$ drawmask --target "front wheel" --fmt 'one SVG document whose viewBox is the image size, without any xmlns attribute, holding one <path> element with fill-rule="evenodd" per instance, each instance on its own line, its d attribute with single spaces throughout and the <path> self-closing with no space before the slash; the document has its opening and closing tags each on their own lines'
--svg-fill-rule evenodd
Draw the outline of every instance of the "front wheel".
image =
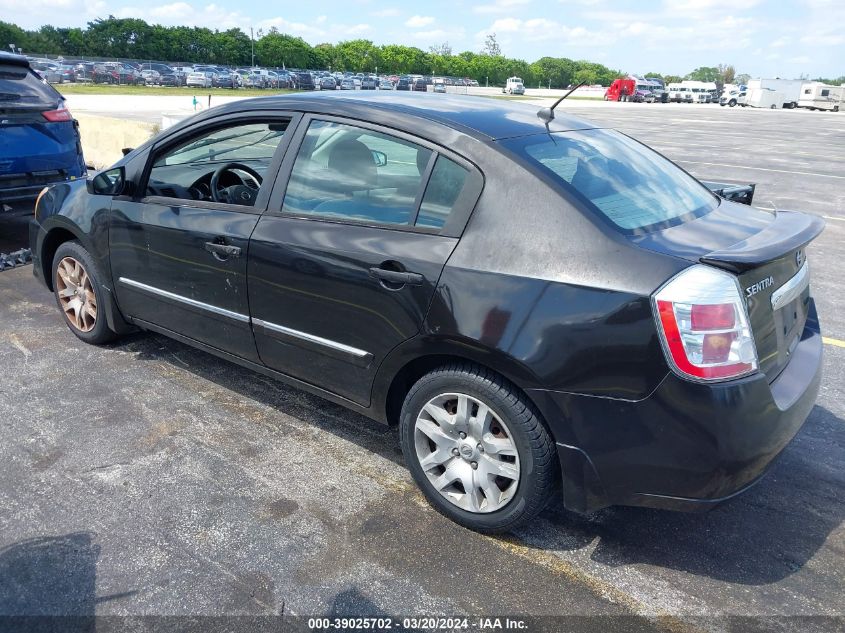
<svg viewBox="0 0 845 633">
<path fill-rule="evenodd" d="M 445 516 L 470 529 L 485 533 L 494 533 L 512 530 L 532 518 L 545 507 L 558 481 L 558 472 L 553 441 L 532 405 L 517 388 L 493 372 L 466 364 L 454 364 L 437 369 L 424 376 L 412 387 L 403 404 L 400 423 L 402 450 L 412 475 L 432 505 Z"/>
<path fill-rule="evenodd" d="M 115 338 L 115 333 L 109 328 L 101 308 L 106 304 L 106 292 L 102 284 L 103 276 L 90 254 L 76 241 L 69 241 L 60 245 L 54 256 L 52 264 L 52 283 L 57 304 L 60 309 L 71 332 L 86 343 L 95 344 L 103 344 Z"/>
</svg>

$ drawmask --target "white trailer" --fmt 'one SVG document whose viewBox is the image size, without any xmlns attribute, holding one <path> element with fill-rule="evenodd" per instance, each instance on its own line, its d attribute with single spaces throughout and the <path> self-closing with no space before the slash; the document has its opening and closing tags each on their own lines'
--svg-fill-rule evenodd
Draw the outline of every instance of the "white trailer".
<svg viewBox="0 0 845 633">
<path fill-rule="evenodd" d="M 798 107 L 805 108 L 812 110 L 827 110 L 838 112 L 845 107 L 845 85 L 839 86 L 833 86 L 818 82 L 806 82 L 801 89 L 801 94 L 798 103 Z"/>
<path fill-rule="evenodd" d="M 766 79 L 760 78 L 750 80 L 747 85 L 749 97 L 752 91 L 758 92 L 762 90 L 775 91 L 781 93 L 783 98 L 782 104 L 777 107 L 790 108 L 797 107 L 801 93 L 804 80 Z"/>
<path fill-rule="evenodd" d="M 743 105 L 759 108 L 776 109 L 784 108 L 785 98 L 783 93 L 774 89 L 764 88 L 753 88 L 749 87 Z"/>
</svg>

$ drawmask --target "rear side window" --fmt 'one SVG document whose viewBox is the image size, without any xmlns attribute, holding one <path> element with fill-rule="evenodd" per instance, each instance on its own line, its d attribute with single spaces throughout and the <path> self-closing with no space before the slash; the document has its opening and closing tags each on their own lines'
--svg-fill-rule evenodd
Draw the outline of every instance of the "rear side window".
<svg viewBox="0 0 845 633">
<path fill-rule="evenodd" d="M 504 141 L 507 146 L 553 177 L 588 203 L 591 208 L 621 231 L 633 234 L 666 228 L 701 216 L 718 207 L 718 199 L 696 180 L 662 156 L 630 138 L 614 130 L 589 130 L 537 135 Z"/>
<path fill-rule="evenodd" d="M 438 156 L 424 195 L 416 222 L 416 226 L 436 228 L 443 228 L 463 189 L 469 172 L 453 161 L 442 156 Z"/>
<path fill-rule="evenodd" d="M 25 67 L 7 64 L 0 64 L 0 109 L 18 106 L 28 106 L 39 105 L 55 106 L 61 97 L 52 87 L 45 83 L 35 74 Z"/>
</svg>

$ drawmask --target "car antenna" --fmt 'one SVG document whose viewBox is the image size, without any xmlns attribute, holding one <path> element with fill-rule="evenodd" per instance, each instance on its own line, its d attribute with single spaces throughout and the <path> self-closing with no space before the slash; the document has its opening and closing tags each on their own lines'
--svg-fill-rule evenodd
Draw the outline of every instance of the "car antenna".
<svg viewBox="0 0 845 633">
<path fill-rule="evenodd" d="M 542 120 L 548 123 L 550 121 L 554 119 L 554 109 L 565 99 L 577 89 L 585 85 L 588 82 L 583 81 L 570 90 L 556 101 L 551 107 L 543 108 L 538 111 L 537 116 Z"/>
</svg>

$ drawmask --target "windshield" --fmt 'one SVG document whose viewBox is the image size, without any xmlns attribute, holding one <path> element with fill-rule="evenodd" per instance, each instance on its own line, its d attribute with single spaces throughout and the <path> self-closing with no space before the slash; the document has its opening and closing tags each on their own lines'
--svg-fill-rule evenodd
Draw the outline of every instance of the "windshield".
<svg viewBox="0 0 845 633">
<path fill-rule="evenodd" d="M 602 218 L 607 220 L 623 233 L 635 234 L 669 227 L 708 213 L 718 206 L 718 199 L 696 180 L 665 158 L 633 139 L 613 130 L 589 130 L 537 135 L 506 140 L 504 144 L 555 178 L 568 190 L 574 193 Z"/>
</svg>

